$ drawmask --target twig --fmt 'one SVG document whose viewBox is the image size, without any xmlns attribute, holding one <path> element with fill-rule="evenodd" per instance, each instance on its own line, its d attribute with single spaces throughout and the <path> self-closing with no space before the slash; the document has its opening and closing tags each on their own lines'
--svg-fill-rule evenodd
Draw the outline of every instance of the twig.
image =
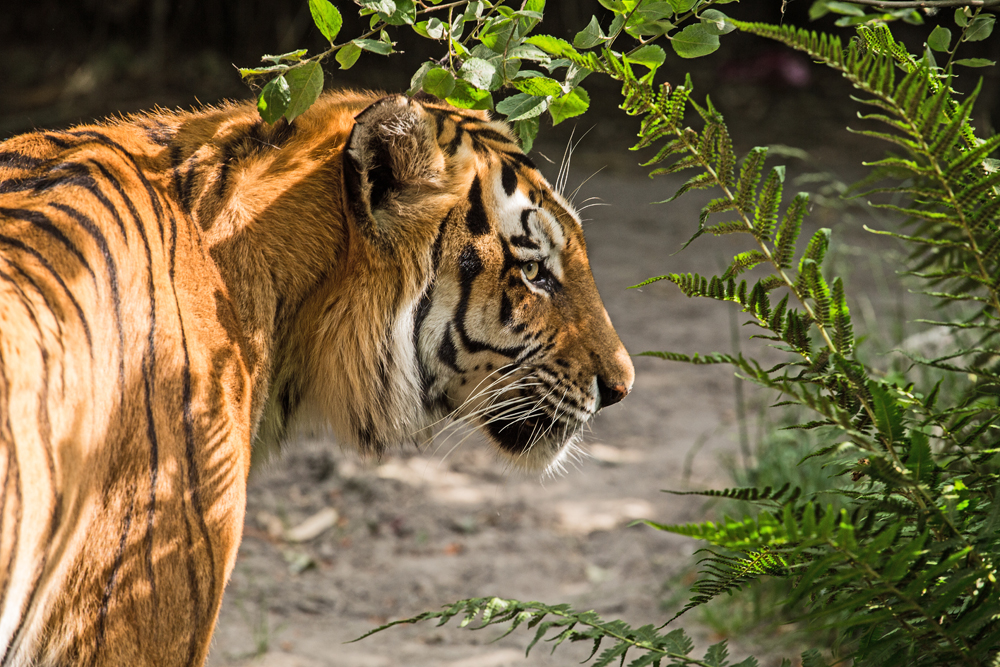
<svg viewBox="0 0 1000 667">
<path fill-rule="evenodd" d="M 991 7 L 1000 6 L 1000 0 L 844 0 L 848 3 L 858 5 L 871 6 L 882 9 L 929 8 L 960 7 Z"/>
</svg>

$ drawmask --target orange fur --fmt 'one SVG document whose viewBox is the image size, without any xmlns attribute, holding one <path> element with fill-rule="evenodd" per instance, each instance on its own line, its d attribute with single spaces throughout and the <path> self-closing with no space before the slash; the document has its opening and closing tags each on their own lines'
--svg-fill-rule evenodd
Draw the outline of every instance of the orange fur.
<svg viewBox="0 0 1000 667">
<path fill-rule="evenodd" d="M 376 453 L 449 412 L 485 411 L 477 419 L 505 455 L 526 468 L 544 468 L 564 455 L 580 425 L 631 388 L 633 370 L 594 288 L 576 215 L 519 153 L 509 130 L 484 114 L 367 93 L 328 93 L 292 125 L 265 126 L 250 103 L 185 113 L 163 111 L 64 131 L 31 133 L 0 143 L 0 648 L 3 665 L 197 665 L 203 663 L 242 531 L 251 450 L 267 452 L 298 431 L 331 431 L 342 440 Z M 551 268 L 548 284 L 521 276 L 531 244 L 551 248 L 536 260 Z M 530 394 L 528 377 L 560 400 Z M 519 219 L 526 237 L 512 250 Z M 516 439 L 497 424 L 518 423 Z M 498 386 L 491 396 L 473 387 Z"/>
</svg>

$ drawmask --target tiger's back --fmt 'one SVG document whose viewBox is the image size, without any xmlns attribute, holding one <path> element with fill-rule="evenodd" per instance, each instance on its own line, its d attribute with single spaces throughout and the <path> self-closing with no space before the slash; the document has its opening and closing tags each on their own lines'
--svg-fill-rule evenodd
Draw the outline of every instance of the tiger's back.
<svg viewBox="0 0 1000 667">
<path fill-rule="evenodd" d="M 272 449 L 295 433 L 327 431 L 367 452 L 380 452 L 450 413 L 476 420 L 502 457 L 535 470 L 559 462 L 597 410 L 624 397 L 632 384 L 632 367 L 594 288 L 578 218 L 524 157 L 507 128 L 479 113 L 368 93 L 327 94 L 294 124 L 264 125 L 250 103 L 186 113 L 162 112 L 63 131 L 27 134 L 0 144 L 0 637 L 1 664 L 201 665 L 240 540 L 251 451 Z"/>
<path fill-rule="evenodd" d="M 3 485 L 0 554 L 0 646 L 8 647 L 3 663 L 17 664 L 31 656 L 40 662 L 92 664 L 96 655 L 113 655 L 118 664 L 169 664 L 184 654 L 183 664 L 194 664 L 206 651 L 189 628 L 213 623 L 240 533 L 249 460 L 249 378 L 241 356 L 236 319 L 217 268 L 205 252 L 199 230 L 179 207 L 154 133 L 137 134 L 134 127 L 118 124 L 23 136 L 0 145 L 0 479 Z M 158 647 L 159 652 L 128 653 L 139 645 Z M 135 618 L 143 618 L 142 636 L 132 636 Z"/>
</svg>

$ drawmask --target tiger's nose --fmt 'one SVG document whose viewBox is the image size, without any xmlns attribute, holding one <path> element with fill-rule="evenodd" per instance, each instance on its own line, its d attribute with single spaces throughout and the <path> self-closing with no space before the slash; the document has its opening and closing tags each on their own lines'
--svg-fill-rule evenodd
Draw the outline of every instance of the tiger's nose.
<svg viewBox="0 0 1000 667">
<path fill-rule="evenodd" d="M 619 402 L 627 396 L 630 390 L 625 384 L 619 383 L 612 385 L 608 385 L 599 375 L 597 379 L 598 390 L 600 398 L 600 408 L 609 406 Z"/>
</svg>

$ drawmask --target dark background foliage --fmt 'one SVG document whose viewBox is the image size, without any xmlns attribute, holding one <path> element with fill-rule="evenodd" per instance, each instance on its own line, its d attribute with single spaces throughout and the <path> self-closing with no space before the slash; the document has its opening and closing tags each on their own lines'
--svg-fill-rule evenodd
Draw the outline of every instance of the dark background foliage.
<svg viewBox="0 0 1000 667">
<path fill-rule="evenodd" d="M 263 53 L 280 53 L 304 46 L 317 53 L 325 43 L 315 29 L 305 0 L 79 0 L 37 0 L 6 8 L 0 21 L 0 59 L 5 65 L 6 79 L 0 101 L 0 139 L 38 127 L 59 126 L 120 112 L 211 103 L 226 98 L 247 99 L 254 94 L 240 79 L 235 66 L 255 66 Z M 672 54 L 664 71 L 677 73 L 678 82 L 686 71 L 694 70 L 696 84 L 704 93 L 730 88 L 729 123 L 737 125 L 745 119 L 759 135 L 745 141 L 796 143 L 779 133 L 799 127 L 802 141 L 808 146 L 817 113 L 849 120 L 855 111 L 838 76 L 755 37 L 733 34 L 723 41 L 723 49 L 712 57 L 685 62 Z M 430 41 L 418 38 L 403 26 L 392 34 L 403 54 L 388 58 L 366 53 L 353 69 L 341 72 L 335 63 L 326 64 L 328 85 L 404 90 L 420 62 L 441 55 Z M 611 15 L 595 0 L 549 1 L 545 20 L 548 33 L 570 39 L 593 16 Z M 783 18 L 780 0 L 768 0 L 728 5 L 731 15 L 746 20 L 808 25 L 808 1 L 788 1 Z M 622 146 L 635 130 L 620 114 L 609 115 L 617 103 L 617 89 L 604 79 L 588 82 L 594 104 L 593 121 L 603 117 L 629 129 Z M 971 73 L 959 86 L 971 85 L 980 73 L 987 77 L 984 109 L 994 108 L 1000 83 L 996 67 Z M 345 35 L 359 35 L 367 26 L 348 2 L 341 1 Z M 966 56 L 1000 59 L 1000 39 L 967 45 Z M 918 49 L 927 29 L 900 28 L 912 51 Z M 832 15 L 813 24 L 817 29 L 834 30 Z M 774 136 L 760 136 L 762 119 L 775 130 Z M 788 102 L 792 108 L 781 115 L 781 102 Z"/>
</svg>

